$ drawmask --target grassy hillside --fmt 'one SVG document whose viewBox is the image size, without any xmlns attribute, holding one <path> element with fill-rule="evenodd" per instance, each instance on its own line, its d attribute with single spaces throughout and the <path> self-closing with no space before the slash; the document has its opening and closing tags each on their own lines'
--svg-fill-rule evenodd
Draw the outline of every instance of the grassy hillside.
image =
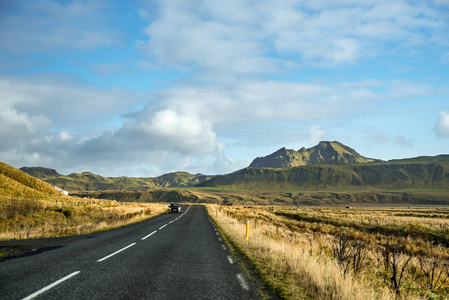
<svg viewBox="0 0 449 300">
<path fill-rule="evenodd" d="M 66 176 L 58 173 L 54 170 L 40 167 L 25 167 L 20 169 L 32 176 L 36 177 L 54 185 L 59 186 L 72 193 L 87 191 L 114 190 L 144 190 L 162 188 L 172 188 L 193 186 L 207 180 L 213 177 L 200 174 L 194 175 L 184 172 L 176 172 L 163 175 L 158 177 L 152 178 L 113 177 L 105 177 L 88 172 L 78 173 L 74 173 Z"/>
<path fill-rule="evenodd" d="M 85 192 L 84 195 L 95 198 L 131 202 L 156 202 L 160 201 L 167 202 L 194 203 L 208 203 L 224 205 L 265 205 L 310 206 L 336 206 L 381 205 L 449 205 L 449 190 L 436 191 L 432 190 L 383 191 L 334 192 L 316 191 L 292 192 L 237 191 L 220 189 L 198 188 L 188 188 L 186 189 L 165 189 L 134 191 L 99 191 Z"/>
<path fill-rule="evenodd" d="M 22 197 L 45 198 L 53 196 L 59 196 L 62 194 L 56 190 L 55 190 L 53 186 L 43 181 L 29 175 L 17 169 L 2 162 L 0 162 L 0 196 L 15 197 Z"/>
<path fill-rule="evenodd" d="M 408 189 L 436 189 L 449 190 L 449 156 L 440 156 L 435 158 L 418 158 L 414 160 L 396 161 L 381 163 L 348 164 L 328 165 L 317 165 L 296 167 L 280 169 L 264 168 L 248 168 L 226 175 L 218 176 L 196 186 L 203 187 L 211 187 L 242 190 L 277 191 L 344 191 Z"/>
<path fill-rule="evenodd" d="M 87 199 L 65 196 L 48 183 L 27 174 L 0 161 L 0 239 L 13 239 L 32 238 L 67 235 L 83 234 L 127 224 L 157 215 L 166 211 L 166 204 L 158 203 L 119 203 L 115 201 L 107 201 L 95 199 Z M 0 256 L 12 254 L 18 249 L 0 248 Z M 40 170 L 41 174 L 53 175 L 54 171 Z"/>
</svg>

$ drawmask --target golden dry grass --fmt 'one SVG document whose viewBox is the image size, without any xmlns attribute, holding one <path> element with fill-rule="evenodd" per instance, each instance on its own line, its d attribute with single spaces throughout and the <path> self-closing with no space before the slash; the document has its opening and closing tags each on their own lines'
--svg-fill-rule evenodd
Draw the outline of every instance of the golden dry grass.
<svg viewBox="0 0 449 300">
<path fill-rule="evenodd" d="M 444 272 L 448 257 L 448 248 L 425 239 L 427 235 L 420 234 L 447 234 L 444 221 L 447 217 L 448 209 L 424 208 L 411 209 L 407 208 L 368 208 L 352 210 L 341 208 L 314 208 L 288 209 L 282 208 L 271 210 L 260 208 L 227 207 L 215 205 L 207 205 L 208 212 L 226 237 L 248 257 L 271 287 L 286 299 L 392 299 L 396 298 L 417 299 L 447 299 L 449 282 L 436 277 L 432 279 L 434 284 L 439 283 L 441 288 L 430 287 L 423 273 L 420 262 L 435 263 L 435 256 L 440 264 L 435 270 Z M 347 232 L 348 242 L 358 241 L 363 242 L 367 255 L 358 273 L 349 267 L 345 274 L 335 255 L 335 242 L 343 232 Z M 401 245 L 397 266 L 402 267 L 406 260 L 411 259 L 405 267 L 398 297 L 391 281 L 391 272 L 380 255 L 382 249 L 390 249 L 390 245 Z M 381 228 L 407 228 L 411 221 L 417 232 L 416 236 L 411 233 L 403 236 L 390 235 L 391 231 Z M 250 223 L 249 240 L 245 240 L 246 220 Z M 376 226 L 381 230 L 369 231 Z"/>
<path fill-rule="evenodd" d="M 48 200 L 44 200 L 29 198 L 6 197 L 0 197 L 0 240 L 34 238 L 84 234 L 116 227 L 128 224 L 149 218 L 160 214 L 166 211 L 167 205 L 162 203 L 126 203 L 106 200 L 86 199 L 67 197 L 58 197 Z"/>
</svg>

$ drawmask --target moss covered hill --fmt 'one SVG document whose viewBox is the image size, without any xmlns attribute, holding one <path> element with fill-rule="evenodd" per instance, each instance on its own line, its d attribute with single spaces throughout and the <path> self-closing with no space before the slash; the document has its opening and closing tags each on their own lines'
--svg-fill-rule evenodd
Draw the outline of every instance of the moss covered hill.
<svg viewBox="0 0 449 300">
<path fill-rule="evenodd" d="M 388 162 L 314 165 L 286 168 L 248 168 L 226 175 L 218 176 L 197 186 L 210 187 L 243 190 L 288 191 L 338 191 L 373 190 L 386 189 L 390 190 L 401 189 L 432 189 L 449 190 L 449 155 L 441 155 L 436 157 L 423 157 L 412 159 L 390 161 Z"/>
<path fill-rule="evenodd" d="M 153 178 L 110 177 L 105 177 L 88 172 L 78 173 L 73 173 L 67 176 L 59 174 L 56 170 L 40 167 L 23 167 L 21 170 L 32 176 L 39 178 L 53 185 L 59 186 L 70 192 L 96 191 L 101 190 L 143 190 L 159 188 L 188 187 L 198 184 L 212 178 L 212 176 L 198 174 L 194 175 L 184 172 L 176 172 L 167 174 Z"/>
<path fill-rule="evenodd" d="M 367 158 L 359 154 L 353 149 L 336 141 L 333 142 L 323 141 L 316 146 L 306 149 L 304 147 L 297 151 L 290 149 L 282 148 L 275 152 L 265 157 L 258 157 L 251 163 L 249 167 L 258 168 L 281 168 L 320 164 L 354 163 L 363 163 L 379 161 L 375 159 Z"/>
<path fill-rule="evenodd" d="M 7 164 L 0 162 L 0 196 L 7 197 L 22 197 L 45 198 L 62 195 L 53 186 L 41 180 L 31 176 Z"/>
</svg>

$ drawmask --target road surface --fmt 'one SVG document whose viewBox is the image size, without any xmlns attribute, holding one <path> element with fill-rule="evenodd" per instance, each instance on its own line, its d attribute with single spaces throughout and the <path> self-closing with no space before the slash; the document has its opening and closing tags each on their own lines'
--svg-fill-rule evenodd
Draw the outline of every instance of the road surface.
<svg viewBox="0 0 449 300">
<path fill-rule="evenodd" d="M 10 245 L 28 247 L 31 251 L 1 259 L 0 264 L 0 299 L 262 299 L 257 285 L 234 259 L 219 233 L 209 219 L 204 206 L 183 206 L 183 214 L 166 214 L 145 221 L 104 232 L 81 236 L 15 241 L 0 241 L 0 246 Z"/>
</svg>

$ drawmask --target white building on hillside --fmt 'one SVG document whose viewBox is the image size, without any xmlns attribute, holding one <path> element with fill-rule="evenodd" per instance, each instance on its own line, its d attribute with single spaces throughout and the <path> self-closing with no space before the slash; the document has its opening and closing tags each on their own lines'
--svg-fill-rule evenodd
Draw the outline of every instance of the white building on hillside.
<svg viewBox="0 0 449 300">
<path fill-rule="evenodd" d="M 68 196 L 69 195 L 67 191 L 57 186 L 54 186 L 54 188 L 66 195 Z"/>
</svg>

